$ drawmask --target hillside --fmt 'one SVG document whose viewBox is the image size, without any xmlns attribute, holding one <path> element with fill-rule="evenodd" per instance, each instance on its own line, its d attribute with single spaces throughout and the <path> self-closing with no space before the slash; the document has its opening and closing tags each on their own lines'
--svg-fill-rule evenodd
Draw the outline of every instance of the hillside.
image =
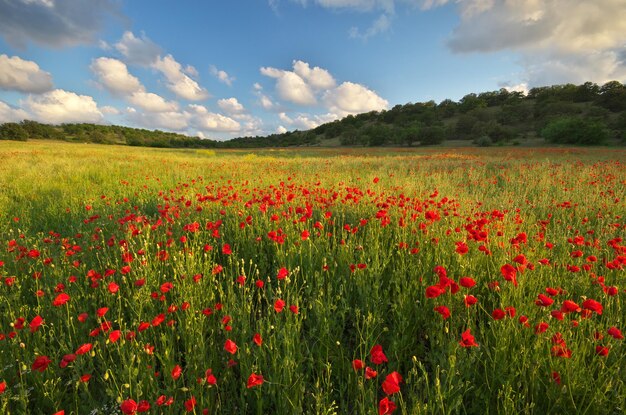
<svg viewBox="0 0 626 415">
<path fill-rule="evenodd" d="M 294 131 L 266 136 L 241 137 L 222 142 L 174 133 L 125 127 L 89 124 L 76 124 L 48 125 L 30 121 L 0 124 L 0 139 L 21 140 L 44 138 L 70 141 L 137 146 L 195 148 L 240 148 L 310 146 L 407 146 L 440 144 L 450 140 L 460 140 L 479 146 L 519 144 L 529 140 L 542 139 L 550 143 L 587 145 L 622 144 L 626 142 L 626 86 L 617 81 L 612 81 L 600 86 L 590 82 L 579 85 L 568 84 L 533 88 L 526 94 L 505 90 L 468 94 L 458 101 L 448 99 L 438 103 L 432 101 L 397 105 L 387 111 L 377 111 L 350 116 L 306 131 Z"/>
</svg>

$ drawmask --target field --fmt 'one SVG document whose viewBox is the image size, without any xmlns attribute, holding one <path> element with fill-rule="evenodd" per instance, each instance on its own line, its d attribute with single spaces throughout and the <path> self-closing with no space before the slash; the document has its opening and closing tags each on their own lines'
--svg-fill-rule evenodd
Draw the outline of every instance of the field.
<svg viewBox="0 0 626 415">
<path fill-rule="evenodd" d="M 626 270 L 626 150 L 614 149 L 531 148 L 394 150 L 345 149 L 236 151 L 166 150 L 33 141 L 26 143 L 0 143 L 0 412 L 7 414 L 131 414 L 138 413 L 369 414 L 619 414 L 626 411 Z"/>
</svg>

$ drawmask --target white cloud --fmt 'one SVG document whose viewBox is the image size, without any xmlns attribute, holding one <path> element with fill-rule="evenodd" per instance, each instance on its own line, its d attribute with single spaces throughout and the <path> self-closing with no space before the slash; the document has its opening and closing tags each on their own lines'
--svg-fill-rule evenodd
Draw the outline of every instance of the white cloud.
<svg viewBox="0 0 626 415">
<path fill-rule="evenodd" d="M 0 100 L 0 123 L 13 122 L 18 122 L 30 118 L 28 113 L 22 109 L 18 108 L 14 108 L 10 106 L 6 103 Z"/>
<path fill-rule="evenodd" d="M 53 86 L 51 74 L 40 69 L 36 62 L 24 60 L 17 56 L 9 57 L 3 53 L 0 57 L 0 89 L 34 93 L 40 93 L 51 90 Z"/>
<path fill-rule="evenodd" d="M 117 108 L 110 106 L 104 106 L 100 108 L 100 110 L 103 114 L 110 115 L 119 115 L 120 113 L 120 112 Z"/>
<path fill-rule="evenodd" d="M 294 72 L 307 82 L 312 87 L 316 89 L 328 89 L 333 88 L 336 84 L 335 80 L 327 70 L 319 67 L 310 68 L 309 64 L 299 60 L 293 62 Z"/>
<path fill-rule="evenodd" d="M 263 67 L 259 70 L 263 75 L 277 79 L 276 84 L 276 90 L 280 98 L 299 105 L 314 105 L 317 101 L 311 87 L 306 83 L 304 79 L 294 72 L 289 71 L 285 71 L 270 67 Z"/>
<path fill-rule="evenodd" d="M 30 95 L 23 101 L 22 105 L 37 121 L 54 124 L 79 122 L 98 123 L 102 121 L 103 116 L 94 99 L 90 96 L 80 95 L 60 89 L 58 89 L 39 95 Z"/>
<path fill-rule="evenodd" d="M 267 96 L 263 94 L 259 94 L 259 105 L 264 109 L 268 111 L 276 110 L 277 106 L 268 96 Z"/>
<path fill-rule="evenodd" d="M 369 38 L 388 31 L 391 26 L 391 18 L 386 14 L 381 14 L 364 33 L 361 33 L 359 29 L 353 26 L 349 31 L 350 37 L 355 38 L 359 38 L 365 40 L 369 39 Z"/>
<path fill-rule="evenodd" d="M 327 91 L 324 96 L 325 102 L 331 112 L 341 117 L 351 114 L 354 114 L 385 109 L 388 107 L 388 101 L 380 97 L 373 91 L 360 84 L 349 82 L 344 82 L 339 86 L 332 90 Z"/>
<path fill-rule="evenodd" d="M 308 130 L 316 127 L 322 124 L 338 119 L 338 115 L 330 113 L 321 115 L 300 114 L 296 114 L 294 118 L 289 116 L 284 112 L 279 114 L 279 118 L 281 122 L 295 129 L 304 130 Z"/>
<path fill-rule="evenodd" d="M 191 104 L 189 108 L 193 115 L 192 121 L 192 125 L 201 130 L 217 132 L 236 132 L 241 130 L 241 126 L 238 122 L 231 118 L 226 116 L 208 111 L 205 106 Z"/>
<path fill-rule="evenodd" d="M 112 0 L 15 0 L 11 1 L 0 1 L 0 33 L 9 44 L 19 47 L 25 47 L 29 41 L 45 46 L 56 48 L 71 46 L 95 42 L 95 37 L 100 31 L 107 17 L 123 18 L 119 10 L 119 2 Z"/>
<path fill-rule="evenodd" d="M 190 116 L 190 114 L 186 112 L 180 112 L 176 111 L 168 112 L 140 112 L 133 108 L 128 108 L 126 112 L 128 119 L 135 123 L 150 129 L 162 129 L 180 132 L 188 128 Z"/>
<path fill-rule="evenodd" d="M 520 80 L 531 86 L 570 82 L 579 83 L 590 81 L 600 83 L 613 79 L 625 80 L 626 64 L 620 56 L 626 45 L 626 8 L 623 0 L 596 0 L 592 1 L 566 0 L 541 1 L 537 0 L 508 1 L 502 0 L 465 0 L 457 2 L 460 21 L 448 40 L 448 45 L 452 51 L 462 53 L 474 52 L 515 51 L 521 54 L 521 63 L 525 71 Z M 452 1 L 431 0 L 424 3 L 424 8 L 436 7 Z"/>
<path fill-rule="evenodd" d="M 235 78 L 231 76 L 226 72 L 222 70 L 220 70 L 215 66 L 210 64 L 209 69 L 210 73 L 215 77 L 221 82 L 229 86 L 232 86 L 233 81 L 234 83 Z"/>
<path fill-rule="evenodd" d="M 144 91 L 144 87 L 137 78 L 129 73 L 126 65 L 122 62 L 116 59 L 104 57 L 101 57 L 92 61 L 90 68 L 97 77 L 99 83 L 112 93 L 124 95 L 136 92 Z"/>
<path fill-rule="evenodd" d="M 240 114 L 246 111 L 244 107 L 241 103 L 239 103 L 237 99 L 233 97 L 232 98 L 218 100 L 218 105 L 221 110 L 229 114 Z"/>
<path fill-rule="evenodd" d="M 163 58 L 159 56 L 156 61 L 152 66 L 163 74 L 167 80 L 167 87 L 179 97 L 185 99 L 192 101 L 197 101 L 207 99 L 209 96 L 208 92 L 195 81 L 185 74 L 180 63 L 179 63 L 170 55 L 168 55 Z"/>
<path fill-rule="evenodd" d="M 126 31 L 123 35 L 119 42 L 115 44 L 115 48 L 122 54 L 129 63 L 138 65 L 147 66 L 154 64 L 161 53 L 161 48 L 142 33 L 140 37 L 136 37 L 131 31 Z"/>
<path fill-rule="evenodd" d="M 276 130 L 277 135 L 278 134 L 282 134 L 287 132 L 288 130 L 284 126 L 280 125 L 279 125 Z"/>
<path fill-rule="evenodd" d="M 126 98 L 132 104 L 148 112 L 174 112 L 178 110 L 178 104 L 172 101 L 168 101 L 156 94 L 139 91 L 133 93 Z"/>
</svg>

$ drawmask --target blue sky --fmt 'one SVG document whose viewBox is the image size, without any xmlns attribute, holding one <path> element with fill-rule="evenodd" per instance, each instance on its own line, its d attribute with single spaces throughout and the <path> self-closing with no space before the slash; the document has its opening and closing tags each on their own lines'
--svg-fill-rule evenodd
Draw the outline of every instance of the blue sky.
<svg viewBox="0 0 626 415">
<path fill-rule="evenodd" d="M 626 3 L 622 0 L 517 0 L 233 0 L 229 1 L 169 0 L 0 0 L 0 122 L 30 119 L 51 123 L 74 122 L 112 123 L 152 129 L 156 128 L 221 140 L 244 135 L 260 135 L 312 127 L 350 114 L 391 108 L 398 104 L 450 98 L 456 100 L 468 93 L 508 88 L 522 90 L 547 84 L 626 81 Z"/>
</svg>

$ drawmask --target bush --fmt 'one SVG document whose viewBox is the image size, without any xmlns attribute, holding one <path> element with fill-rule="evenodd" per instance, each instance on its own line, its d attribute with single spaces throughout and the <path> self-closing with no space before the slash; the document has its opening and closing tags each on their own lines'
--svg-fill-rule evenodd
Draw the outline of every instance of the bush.
<svg viewBox="0 0 626 415">
<path fill-rule="evenodd" d="M 577 118 L 562 118 L 549 123 L 546 127 L 541 130 L 541 136 L 547 141 L 552 143 L 565 144 L 596 145 L 603 144 L 608 137 L 608 133 L 604 124 L 599 122 L 587 121 Z"/>
<path fill-rule="evenodd" d="M 485 135 L 482 136 L 474 140 L 473 139 L 473 143 L 480 147 L 488 147 L 492 145 L 494 143 L 493 142 L 489 136 Z"/>
</svg>

